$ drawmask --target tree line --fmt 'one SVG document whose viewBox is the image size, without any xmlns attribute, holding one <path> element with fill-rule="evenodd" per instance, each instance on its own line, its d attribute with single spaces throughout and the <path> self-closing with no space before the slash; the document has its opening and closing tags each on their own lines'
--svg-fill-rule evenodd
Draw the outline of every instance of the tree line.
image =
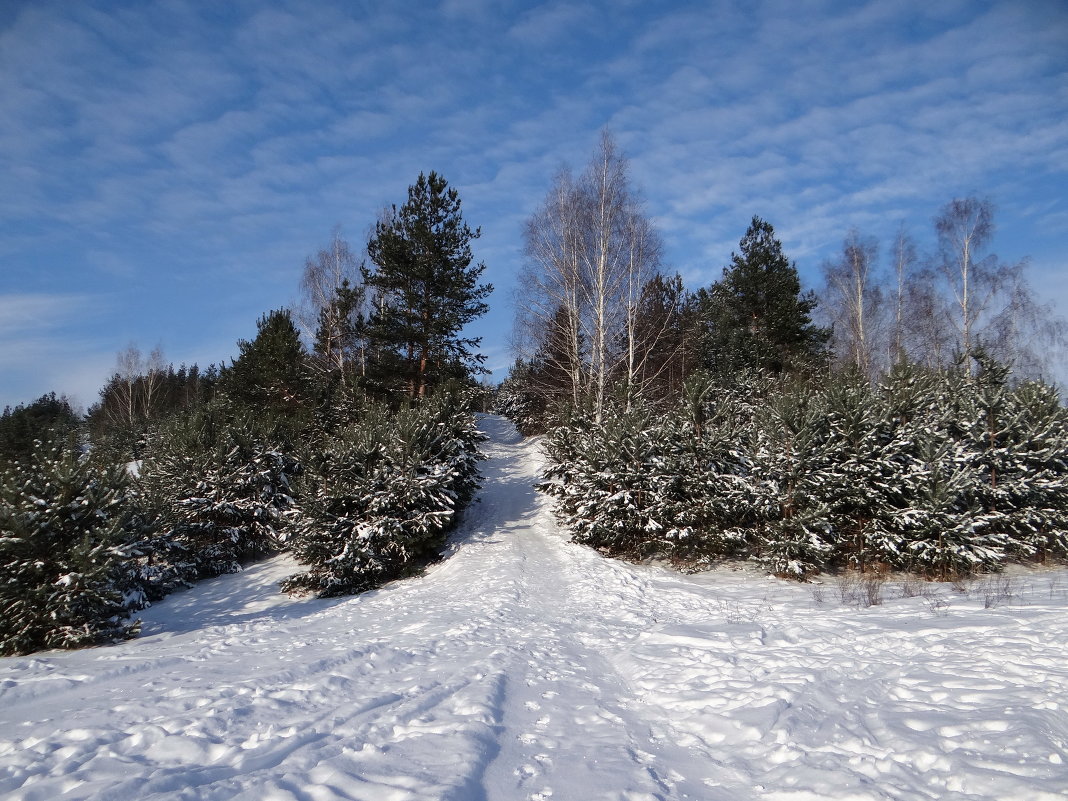
<svg viewBox="0 0 1068 801">
<path fill-rule="evenodd" d="M 997 568 L 1011 558 L 1065 558 L 1068 521 L 1068 417 L 1056 391 L 1043 382 L 1065 344 L 1065 324 L 1038 300 L 1026 279 L 1026 262 L 1005 263 L 988 251 L 994 231 L 993 205 L 976 197 L 953 199 L 933 218 L 937 248 L 923 259 L 908 232 L 899 228 L 886 263 L 879 263 L 877 241 L 852 229 L 837 256 L 823 263 L 820 291 L 805 290 L 770 222 L 755 215 L 717 281 L 691 292 L 663 266 L 661 241 L 627 175 L 627 161 L 606 131 L 583 172 L 560 171 L 524 229 L 525 267 L 516 298 L 515 363 L 497 395 L 498 406 L 525 433 L 545 432 L 552 463 L 542 489 L 557 498 L 557 513 L 578 539 L 614 555 L 638 558 L 659 555 L 700 563 L 730 555 L 756 559 L 778 574 L 804 578 L 824 569 L 910 570 L 938 578 Z"/>
<path fill-rule="evenodd" d="M 470 244 L 480 233 L 464 222 L 458 193 L 433 171 L 409 187 L 407 202 L 383 213 L 367 246 L 369 263 L 358 264 L 340 234 L 304 265 L 301 308 L 272 310 L 259 318 L 255 337 L 240 341 L 232 363 L 206 368 L 166 365 L 159 347 L 146 356 L 133 345 L 118 354 L 117 368 L 84 419 L 53 393 L 0 414 L 0 653 L 25 653 L 42 648 L 82 646 L 135 635 L 131 613 L 179 588 L 284 550 L 291 551 L 304 570 L 283 582 L 284 591 L 327 596 L 358 592 L 415 571 L 438 555 L 447 533 L 478 487 L 479 434 L 472 413 L 482 369 L 477 339 L 463 337 L 463 326 L 485 312 L 490 286 L 479 282 L 485 266 L 474 261 Z"/>
<path fill-rule="evenodd" d="M 938 249 L 922 259 L 914 240 L 903 227 L 897 232 L 887 265 L 878 263 L 878 242 L 854 229 L 846 235 L 839 255 L 823 263 L 820 291 L 803 291 L 796 265 L 787 257 L 770 221 L 754 216 L 718 281 L 692 292 L 662 264 L 662 242 L 628 176 L 628 165 L 609 132 L 604 132 L 587 167 L 577 177 L 567 168 L 555 175 L 545 199 L 524 225 L 524 268 L 517 293 L 514 346 L 518 356 L 503 387 L 503 401 L 527 431 L 545 430 L 556 417 L 554 407 L 589 405 L 599 421 L 612 395 L 657 402 L 680 398 L 686 377 L 701 369 L 721 378 L 752 369 L 778 376 L 809 374 L 852 367 L 874 382 L 902 361 L 941 370 L 980 351 L 1013 368 L 1018 379 L 1046 379 L 1066 343 L 1065 323 L 1037 298 L 1026 277 L 1026 261 L 1004 263 L 988 250 L 995 229 L 992 203 L 975 197 L 955 199 L 942 208 L 933 221 Z"/>
</svg>

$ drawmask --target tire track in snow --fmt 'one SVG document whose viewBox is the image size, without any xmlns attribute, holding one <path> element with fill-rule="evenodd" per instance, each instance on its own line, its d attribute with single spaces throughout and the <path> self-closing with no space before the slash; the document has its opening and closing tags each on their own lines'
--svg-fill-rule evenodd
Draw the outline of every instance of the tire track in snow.
<svg viewBox="0 0 1068 801">
<path fill-rule="evenodd" d="M 533 443 L 520 441 L 507 422 L 489 420 L 484 424 L 495 427 L 486 486 L 513 486 L 516 490 L 494 495 L 489 520 L 508 521 L 509 539 L 501 544 L 496 571 L 508 571 L 516 606 L 507 616 L 516 641 L 516 652 L 502 715 L 506 737 L 497 760 L 487 769 L 488 798 L 547 800 L 552 798 L 577 799 L 744 799 L 748 796 L 737 783 L 728 793 L 719 787 L 723 778 L 714 761 L 703 760 L 675 745 L 658 712 L 639 702 L 605 657 L 638 635 L 647 618 L 632 611 L 648 602 L 628 568 L 567 542 L 550 515 L 548 501 L 533 490 L 542 461 Z M 619 587 L 611 598 L 595 597 L 582 586 L 592 580 L 604 590 Z M 596 629 L 600 636 L 585 636 Z"/>
</svg>

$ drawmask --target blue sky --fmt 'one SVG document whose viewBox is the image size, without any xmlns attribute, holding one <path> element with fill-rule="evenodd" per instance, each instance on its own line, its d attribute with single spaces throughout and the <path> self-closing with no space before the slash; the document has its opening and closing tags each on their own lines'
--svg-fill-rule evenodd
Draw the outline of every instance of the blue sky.
<svg viewBox="0 0 1068 801">
<path fill-rule="evenodd" d="M 437 170 L 459 189 L 468 222 L 484 230 L 475 251 L 495 287 L 491 314 L 472 327 L 499 378 L 510 361 L 511 291 L 521 260 L 521 228 L 562 163 L 583 167 L 603 126 L 612 128 L 665 241 L 667 264 L 695 288 L 717 279 L 754 213 L 772 222 L 808 286 L 816 286 L 821 262 L 836 252 L 851 225 L 881 240 L 883 254 L 902 221 L 925 250 L 931 247 L 931 217 L 951 198 L 977 192 L 997 204 L 998 233 L 991 249 L 1005 259 L 1031 258 L 1031 282 L 1065 314 L 1068 308 L 1068 7 L 1062 0 L 948 1 L 606 2 L 255 2 L 0 1 L 0 408 L 55 390 L 88 405 L 114 367 L 116 352 L 132 342 L 147 351 L 159 344 L 172 362 L 218 363 L 236 355 L 236 339 L 252 337 L 260 314 L 294 302 L 304 259 L 328 243 L 335 225 L 359 249 L 381 207 L 402 201 L 420 171 Z"/>
</svg>

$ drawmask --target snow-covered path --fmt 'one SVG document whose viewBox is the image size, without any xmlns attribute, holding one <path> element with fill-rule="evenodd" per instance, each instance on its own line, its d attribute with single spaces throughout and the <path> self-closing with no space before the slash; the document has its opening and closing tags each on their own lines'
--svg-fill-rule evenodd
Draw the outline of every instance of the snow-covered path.
<svg viewBox="0 0 1068 801">
<path fill-rule="evenodd" d="M 1068 572 L 1023 573 L 1009 585 L 976 585 L 967 593 L 925 586 L 926 597 L 898 597 L 887 587 L 885 605 L 865 608 L 842 604 L 833 585 L 820 602 L 809 587 L 779 582 L 751 571 L 720 570 L 697 577 L 615 562 L 567 542 L 532 486 L 540 461 L 535 442 L 521 440 L 503 419 L 489 417 L 485 490 L 464 521 L 446 559 L 418 577 L 352 599 L 294 600 L 278 594 L 274 583 L 295 568 L 283 558 L 175 595 L 143 614 L 145 634 L 115 647 L 0 660 L 0 797 L 24 799 L 248 799 L 282 801 L 449 799 L 456 801 L 639 799 L 1062 799 L 1068 793 Z"/>
</svg>

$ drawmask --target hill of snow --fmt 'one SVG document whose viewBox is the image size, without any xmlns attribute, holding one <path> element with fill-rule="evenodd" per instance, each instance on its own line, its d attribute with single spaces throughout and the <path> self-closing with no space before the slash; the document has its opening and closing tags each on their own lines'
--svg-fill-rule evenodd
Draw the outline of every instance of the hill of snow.
<svg viewBox="0 0 1068 801">
<path fill-rule="evenodd" d="M 728 799 L 1063 799 L 1068 786 L 1068 571 L 1029 571 L 964 587 L 912 585 L 910 598 L 895 583 L 883 586 L 883 605 L 845 604 L 865 588 L 788 584 L 749 570 L 720 569 L 697 577 L 613 561 L 567 542 L 532 485 L 541 462 L 536 441 L 522 441 L 504 419 L 487 417 L 486 485 L 441 562 L 420 577 L 346 600 L 291 599 L 277 592 L 276 582 L 297 567 L 283 557 L 177 594 L 143 613 L 143 636 L 113 647 L 0 659 L 0 796 L 12 799 L 248 799 L 252 801 L 424 801 Z"/>
</svg>

